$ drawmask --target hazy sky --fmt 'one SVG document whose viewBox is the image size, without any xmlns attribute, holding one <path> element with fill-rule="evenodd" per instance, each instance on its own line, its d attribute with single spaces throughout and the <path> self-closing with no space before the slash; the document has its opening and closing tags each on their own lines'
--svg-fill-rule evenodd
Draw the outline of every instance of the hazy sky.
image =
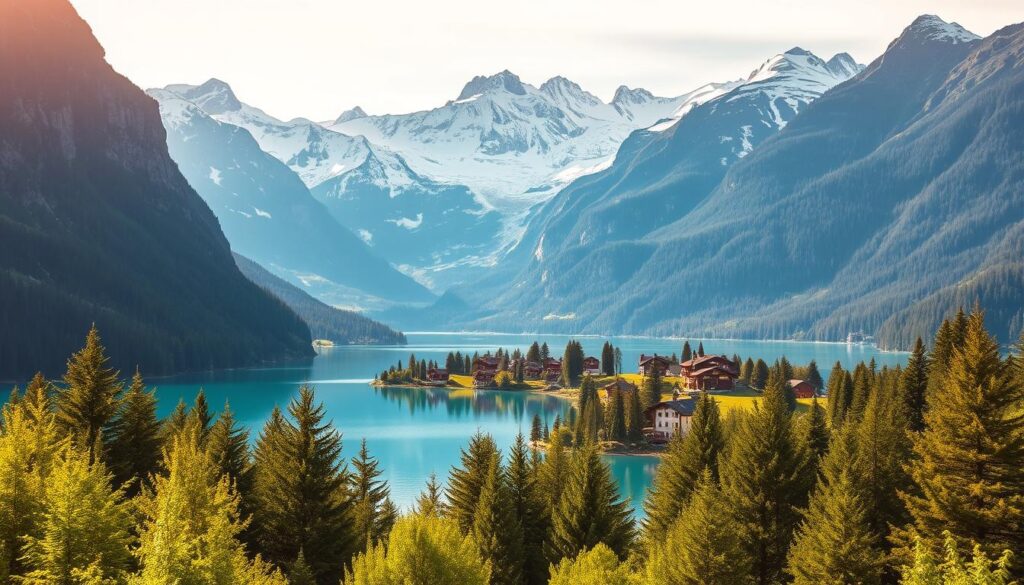
<svg viewBox="0 0 1024 585">
<path fill-rule="evenodd" d="M 144 88 L 181 82 L 198 83 L 215 76 L 231 84 L 240 98 L 277 116 L 328 119 L 357 104 L 371 113 L 401 113 L 435 107 L 456 96 L 471 76 L 509 69 L 534 86 L 555 75 L 566 76 L 606 101 L 620 84 L 644 87 L 660 95 L 676 95 L 709 81 L 722 81 L 744 76 L 768 57 L 797 45 L 826 58 L 845 50 L 862 63 L 870 62 L 920 13 L 934 13 L 984 36 L 1007 24 L 1024 21 L 1024 0 L 521 0 L 501 2 L 482 0 L 71 0 L 107 50 L 107 58 L 116 69 Z"/>
</svg>

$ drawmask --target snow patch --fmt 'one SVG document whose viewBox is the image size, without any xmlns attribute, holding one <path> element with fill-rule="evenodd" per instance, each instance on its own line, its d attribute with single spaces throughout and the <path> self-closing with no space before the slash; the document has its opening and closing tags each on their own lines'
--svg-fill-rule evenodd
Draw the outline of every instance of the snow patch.
<svg viewBox="0 0 1024 585">
<path fill-rule="evenodd" d="M 211 166 L 210 168 L 209 179 L 216 185 L 221 187 L 222 179 L 221 171 L 216 168 Z"/>
<path fill-rule="evenodd" d="M 269 219 L 273 218 L 272 217 L 272 215 L 268 212 L 255 207 L 253 207 L 254 211 L 257 216 Z"/>
<path fill-rule="evenodd" d="M 362 240 L 368 245 L 372 245 L 373 236 L 372 232 L 362 228 L 358 230 L 357 229 L 357 233 Z"/>
<path fill-rule="evenodd" d="M 567 321 L 574 320 L 578 317 L 575 312 L 572 312 L 564 314 L 550 313 L 542 318 L 545 321 Z"/>
<path fill-rule="evenodd" d="M 412 219 L 403 217 L 397 220 L 385 220 L 389 223 L 391 223 L 409 230 L 413 230 L 419 227 L 423 221 L 423 214 L 418 212 L 416 219 Z"/>
</svg>

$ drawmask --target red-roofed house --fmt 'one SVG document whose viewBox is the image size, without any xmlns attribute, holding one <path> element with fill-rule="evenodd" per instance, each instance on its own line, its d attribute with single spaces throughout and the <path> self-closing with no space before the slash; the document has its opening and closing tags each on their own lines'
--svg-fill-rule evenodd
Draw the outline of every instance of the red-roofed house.
<svg viewBox="0 0 1024 585">
<path fill-rule="evenodd" d="M 699 390 L 714 390 L 731 389 L 735 387 L 735 380 L 739 377 L 734 363 L 725 356 L 718 356 L 708 355 L 706 356 L 696 357 L 681 364 L 681 374 L 685 388 Z"/>
<path fill-rule="evenodd" d="M 789 385 L 792 389 L 796 398 L 812 398 L 816 395 L 816 391 L 813 385 L 804 380 L 789 380 Z"/>
<path fill-rule="evenodd" d="M 655 354 L 652 356 L 641 354 L 638 363 L 638 372 L 642 375 L 646 376 L 652 374 L 655 369 L 663 376 L 668 369 L 670 365 L 670 360 L 666 357 Z"/>
<path fill-rule="evenodd" d="M 543 369 L 544 375 L 546 380 L 551 381 L 557 380 L 561 375 L 561 368 L 562 364 L 561 360 L 557 360 L 552 358 L 546 358 Z"/>
<path fill-rule="evenodd" d="M 600 361 L 595 357 L 590 356 L 585 358 L 583 362 L 584 369 L 584 373 L 586 373 L 595 376 L 600 374 Z"/>
</svg>

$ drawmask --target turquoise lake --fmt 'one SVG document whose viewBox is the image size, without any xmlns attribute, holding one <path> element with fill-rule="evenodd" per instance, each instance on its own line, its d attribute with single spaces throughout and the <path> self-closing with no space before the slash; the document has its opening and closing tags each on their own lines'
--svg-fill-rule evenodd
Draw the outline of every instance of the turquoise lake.
<svg viewBox="0 0 1024 585">
<path fill-rule="evenodd" d="M 275 405 L 285 407 L 301 383 L 311 383 L 334 423 L 343 433 L 345 457 L 351 457 L 358 449 L 359 441 L 365 437 L 371 454 L 379 459 L 396 504 L 405 509 L 410 506 L 432 472 L 443 482 L 470 436 L 478 430 L 491 434 L 502 449 L 506 449 L 520 431 L 527 435 L 533 415 L 538 412 L 549 425 L 568 409 L 566 401 L 552 396 L 514 392 L 433 389 L 375 388 L 368 384 L 377 373 L 414 353 L 418 359 L 443 361 L 449 351 L 468 353 L 520 348 L 524 352 L 534 340 L 548 342 L 553 354 L 560 355 L 569 336 L 447 333 L 408 333 L 408 346 L 342 346 L 321 350 L 318 356 L 301 364 L 267 368 L 232 370 L 148 380 L 157 390 L 161 417 L 167 415 L 181 399 L 191 403 L 200 387 L 204 388 L 211 405 L 218 409 L 228 400 L 239 421 L 251 429 L 253 439 Z M 837 359 L 847 367 L 875 358 L 879 366 L 905 363 L 906 353 L 882 352 L 871 346 L 821 343 L 703 340 L 706 352 L 766 359 L 769 363 L 783 355 L 797 365 L 816 360 L 824 377 Z M 669 355 L 681 352 L 682 339 L 578 337 L 588 354 L 598 356 L 606 339 L 622 349 L 624 371 L 634 371 L 640 353 Z M 607 456 L 623 495 L 639 506 L 654 475 L 658 460 L 653 457 Z"/>
</svg>

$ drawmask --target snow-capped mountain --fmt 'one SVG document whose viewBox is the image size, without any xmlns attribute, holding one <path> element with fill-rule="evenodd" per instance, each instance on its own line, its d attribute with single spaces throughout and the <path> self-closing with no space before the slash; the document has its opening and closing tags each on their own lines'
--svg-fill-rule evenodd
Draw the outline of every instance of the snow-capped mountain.
<svg viewBox="0 0 1024 585">
<path fill-rule="evenodd" d="M 378 254 L 427 286 L 445 287 L 462 282 L 465 267 L 491 262 L 486 257 L 497 247 L 495 243 L 502 231 L 500 217 L 482 206 L 466 187 L 433 181 L 414 172 L 400 156 L 370 143 L 363 137 L 350 137 L 303 119 L 284 122 L 238 100 L 225 82 L 211 80 L 199 86 L 177 85 L 151 92 L 165 103 L 173 95 L 221 125 L 241 129 L 254 138 L 261 150 L 296 173 L 337 222 L 357 235 Z M 171 151 L 185 158 L 196 146 L 183 144 Z M 225 143 L 223 148 L 229 152 L 234 146 Z M 242 251 L 246 255 L 260 259 L 256 254 Z M 359 111 L 352 110 L 350 116 L 359 116 Z"/>
<path fill-rule="evenodd" d="M 491 76 L 478 76 L 469 81 L 455 99 L 436 109 L 401 115 L 359 116 L 344 113 L 330 128 L 351 135 L 361 135 L 402 155 L 416 172 L 444 181 L 466 185 L 502 211 L 520 211 L 527 205 L 543 201 L 574 178 L 606 167 L 622 142 L 631 132 L 671 117 L 692 95 L 669 98 L 656 97 L 646 90 L 620 87 L 611 103 L 605 103 L 565 77 L 555 77 L 534 88 L 507 70 Z"/>
<path fill-rule="evenodd" d="M 234 250 L 256 261 L 279 276 L 333 304 L 357 308 L 379 308 L 393 302 L 428 301 L 431 297 L 424 288 L 396 270 L 362 240 L 334 219 L 323 204 L 316 201 L 296 174 L 282 162 L 263 151 L 247 130 L 216 120 L 200 106 L 169 90 L 150 90 L 149 94 L 158 101 L 170 154 L 189 183 L 213 211 Z M 238 108 L 225 92 L 196 94 L 199 102 L 212 111 L 222 111 L 222 106 Z"/>
<path fill-rule="evenodd" d="M 581 302 L 575 291 L 589 290 L 628 272 L 639 256 L 646 254 L 647 244 L 635 243 L 693 212 L 717 186 L 732 165 L 748 156 L 765 140 L 779 132 L 810 103 L 863 68 L 844 53 L 825 61 L 802 49 L 796 48 L 769 58 L 740 82 L 706 87 L 693 92 L 697 99 L 683 103 L 673 117 L 644 131 L 636 131 L 622 144 L 611 167 L 572 182 L 534 214 L 517 248 L 506 257 L 502 272 L 503 282 L 514 281 L 516 286 L 476 287 L 480 291 L 495 296 L 498 304 L 525 311 L 537 306 L 549 307 L 558 299 L 567 299 L 556 313 L 570 313 L 570 305 Z"/>
</svg>

